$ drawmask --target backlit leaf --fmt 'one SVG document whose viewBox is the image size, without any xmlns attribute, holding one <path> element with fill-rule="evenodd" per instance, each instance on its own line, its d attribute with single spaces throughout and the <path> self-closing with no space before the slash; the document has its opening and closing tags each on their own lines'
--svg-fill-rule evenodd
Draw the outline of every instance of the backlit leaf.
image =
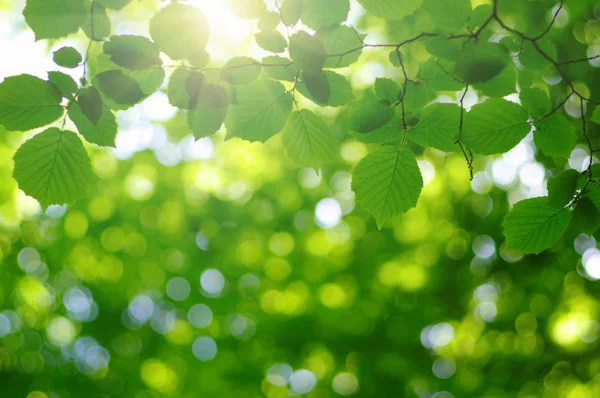
<svg viewBox="0 0 600 398">
<path fill-rule="evenodd" d="M 108 70 L 110 71 L 103 72 L 96 76 L 97 86 L 100 90 L 104 94 L 118 105 L 132 105 L 142 100 L 145 96 L 138 82 L 133 78 L 127 75 L 120 70 Z"/>
<path fill-rule="evenodd" d="M 84 19 L 85 8 L 83 0 L 27 0 L 23 14 L 27 23 L 35 33 L 36 40 L 51 38 L 60 38 L 77 32 Z"/>
<path fill-rule="evenodd" d="M 102 5 L 107 8 L 118 10 L 119 10 L 126 6 L 132 0 L 94 0 L 98 3 Z"/>
<path fill-rule="evenodd" d="M 308 98 L 314 101 L 320 105 L 324 105 L 336 107 L 344 105 L 353 100 L 354 96 L 351 85 L 345 76 L 339 74 L 329 70 L 323 71 L 326 78 L 328 87 L 330 87 L 330 94 L 326 102 L 322 102 L 312 95 L 307 86 L 305 80 L 296 86 L 298 91 Z M 312 84 L 317 84 L 313 80 Z"/>
<path fill-rule="evenodd" d="M 289 59 L 278 56 L 268 56 L 263 59 L 263 65 L 266 65 L 263 70 L 266 75 L 274 79 L 279 80 L 283 80 L 293 82 L 298 74 L 298 67 Z"/>
<path fill-rule="evenodd" d="M 323 71 L 319 70 L 305 70 L 302 74 L 303 82 L 311 96 L 319 103 L 328 103 L 331 92 L 331 87 L 326 75 Z"/>
<path fill-rule="evenodd" d="M 579 174 L 576 170 L 570 169 L 561 172 L 548 180 L 547 189 L 548 187 L 548 203 L 552 208 L 560 209 L 564 207 L 573 199 L 577 185 Z"/>
<path fill-rule="evenodd" d="M 304 31 L 300 31 L 290 38 L 289 49 L 290 57 L 299 68 L 302 69 L 318 70 L 322 68 L 325 62 L 326 52 L 322 42 L 316 37 L 310 35 Z"/>
<path fill-rule="evenodd" d="M 346 20 L 348 13 L 350 10 L 350 0 L 329 0 L 325 2 L 321 0 L 304 0 L 301 16 L 302 21 L 304 24 L 312 29 L 316 30 L 322 27 L 322 26 L 337 25 Z"/>
<path fill-rule="evenodd" d="M 88 192 L 92 184 L 94 177 L 89 158 L 80 139 L 75 133 L 54 128 L 49 128 L 24 143 L 17 151 L 14 156 L 15 165 L 13 174 L 18 183 L 21 190 L 38 200 L 44 209 L 51 204 L 66 204 L 71 203 Z"/>
<path fill-rule="evenodd" d="M 408 138 L 412 141 L 422 146 L 435 148 L 448 152 L 457 151 L 459 148 L 456 142 L 460 131 L 460 107 L 454 104 L 432 104 L 424 109 L 422 113 L 419 121 L 415 127 L 409 131 Z"/>
<path fill-rule="evenodd" d="M 471 16 L 472 9 L 470 0 L 423 0 L 423 8 L 427 13 L 431 21 L 437 28 L 449 31 L 460 30 Z"/>
<path fill-rule="evenodd" d="M 322 41 L 327 57 L 323 66 L 327 68 L 339 68 L 348 66 L 357 61 L 361 54 L 364 36 L 360 34 L 350 27 L 345 25 L 331 25 L 333 26 L 324 27 L 320 29 L 315 33 L 315 37 Z"/>
<path fill-rule="evenodd" d="M 228 114 L 225 123 L 228 137 L 238 137 L 245 140 L 265 142 L 271 137 L 281 131 L 291 112 L 292 106 L 292 95 L 278 82 L 267 80 L 258 80 L 248 85 L 239 87 L 237 91 L 237 104 L 230 105 Z"/>
<path fill-rule="evenodd" d="M 597 106 L 594 110 L 593 114 L 590 120 L 595 123 L 596 123 L 600 124 L 600 106 Z"/>
<path fill-rule="evenodd" d="M 357 202 L 375 218 L 380 229 L 385 221 L 395 216 L 404 213 L 416 205 L 423 186 L 423 180 L 414 154 L 406 147 L 399 149 L 395 146 L 384 146 L 369 154 L 359 162 L 352 174 L 352 188 L 356 195 Z"/>
<path fill-rule="evenodd" d="M 123 35 L 119 36 L 111 36 L 109 41 L 104 42 L 104 52 L 111 57 L 111 60 L 118 65 L 130 69 L 144 69 L 163 64 L 161 58 L 160 60 L 158 47 L 146 37 L 131 35 Z"/>
<path fill-rule="evenodd" d="M 566 229 L 571 218 L 571 212 L 566 209 L 557 210 L 549 205 L 546 197 L 536 197 L 538 198 L 527 199 L 516 203 L 511 211 L 505 216 L 503 225 L 507 248 L 524 252 L 536 254 L 553 246 L 560 238 Z"/>
<path fill-rule="evenodd" d="M 292 26 L 296 24 L 300 18 L 302 13 L 303 5 L 303 0 L 285 0 L 282 5 L 280 9 L 282 19 L 284 23 L 288 26 Z"/>
<path fill-rule="evenodd" d="M 265 32 L 260 32 L 255 35 L 255 39 L 257 44 L 262 48 L 267 51 L 275 53 L 280 53 L 284 52 L 287 47 L 287 41 L 281 33 L 277 31 L 269 31 Z"/>
<path fill-rule="evenodd" d="M 105 106 L 103 107 L 101 116 L 95 124 L 85 115 L 79 103 L 75 102 L 70 106 L 68 113 L 69 118 L 72 120 L 80 134 L 89 142 L 102 146 L 115 147 L 115 139 L 118 131 L 116 117 L 109 108 Z"/>
<path fill-rule="evenodd" d="M 583 198 L 578 201 L 573 213 L 571 222 L 577 230 L 590 236 L 592 236 L 597 231 L 600 226 L 600 213 L 593 203 L 587 198 Z"/>
<path fill-rule="evenodd" d="M 530 126 L 528 122 L 528 112 L 517 104 L 501 99 L 490 99 L 482 103 L 473 106 L 469 113 L 465 113 L 464 117 L 463 130 L 459 138 L 461 142 L 478 153 L 485 154 L 492 154 L 505 152 L 511 149 L 515 146 L 527 135 L 530 130 Z"/>
<path fill-rule="evenodd" d="M 402 0 L 398 1 L 382 0 L 358 0 L 359 3 L 369 12 L 378 17 L 393 20 L 399 20 L 413 13 L 421 6 L 422 0 L 406 1 Z"/>
<path fill-rule="evenodd" d="M 82 90 L 79 95 L 77 101 L 80 107 L 82 112 L 88 119 L 93 125 L 97 124 L 99 120 L 103 113 L 104 107 L 100 94 L 95 87 L 89 87 Z"/>
<path fill-rule="evenodd" d="M 97 1 L 99 0 L 94 1 L 86 0 L 87 2 L 85 8 L 85 16 L 81 28 L 87 37 L 93 40 L 100 41 L 111 35 L 112 25 L 107 13 L 106 8 Z"/>
<path fill-rule="evenodd" d="M 574 125 L 567 120 L 564 116 L 557 114 L 552 114 L 535 124 L 534 141 L 536 145 L 542 152 L 548 156 L 564 157 L 568 158 L 575 147 L 577 140 L 576 129 Z"/>
<path fill-rule="evenodd" d="M 375 90 L 377 97 L 381 100 L 386 100 L 392 103 L 398 100 L 400 92 L 400 85 L 394 80 L 386 78 L 377 78 L 375 82 Z"/>
<path fill-rule="evenodd" d="M 228 108 L 228 100 L 227 91 L 223 87 L 210 84 L 204 84 L 201 89 L 197 98 L 194 108 L 188 111 L 188 124 L 196 139 L 212 135 L 221 128 L 227 114 Z"/>
<path fill-rule="evenodd" d="M 369 98 L 364 100 L 351 102 L 344 108 L 338 117 L 342 121 L 342 126 L 347 129 L 361 133 L 369 133 L 387 124 L 393 118 L 395 113 L 394 109 L 373 98 Z"/>
<path fill-rule="evenodd" d="M 481 92 L 481 94 L 490 97 L 504 97 L 516 92 L 517 71 L 512 63 L 509 63 L 499 74 L 487 81 L 480 83 L 473 84 L 473 88 Z"/>
<path fill-rule="evenodd" d="M 151 37 L 158 47 L 162 51 L 171 58 L 176 60 L 189 57 L 197 51 L 204 49 L 208 41 L 209 35 L 209 27 L 207 18 L 198 8 L 174 2 L 161 10 L 151 19 L 149 28 Z"/>
<path fill-rule="evenodd" d="M 70 76 L 61 72 L 53 71 L 48 73 L 49 81 L 54 84 L 58 91 L 65 97 L 70 98 L 77 90 L 78 86 L 74 79 Z"/>
<path fill-rule="evenodd" d="M 236 85 L 245 85 L 250 83 L 257 79 L 261 71 L 261 67 L 259 62 L 249 57 L 235 57 L 231 59 L 224 65 L 222 73 L 222 78 L 229 83 Z"/>
<path fill-rule="evenodd" d="M 338 142 L 328 125 L 318 116 L 308 110 L 304 109 L 300 111 L 292 113 L 282 131 L 283 137 L 283 143 L 290 158 L 299 166 L 317 168 L 333 160 L 336 154 Z"/>
<path fill-rule="evenodd" d="M 62 97 L 57 88 L 51 83 L 30 75 L 25 74 L 6 78 L 0 85 L 0 124 L 10 130 L 25 131 L 44 126 L 60 118 L 63 114 L 64 110 L 60 105 Z"/>
<path fill-rule="evenodd" d="M 535 87 L 529 88 L 522 88 L 519 94 L 521 105 L 526 109 L 527 109 L 534 118 L 539 118 L 547 114 L 551 111 L 551 106 L 550 102 L 546 93 L 540 89 Z"/>
<path fill-rule="evenodd" d="M 201 92 L 204 87 L 205 83 L 204 75 L 200 72 L 191 70 L 184 68 L 179 68 L 170 76 L 167 92 L 170 104 L 182 109 L 190 109 L 195 108 L 196 105 Z"/>
<path fill-rule="evenodd" d="M 486 42 L 480 42 L 476 44 L 467 46 L 458 56 L 454 70 L 454 74 L 460 79 L 465 82 L 473 84 L 486 82 L 498 75 L 506 68 L 509 62 L 509 54 L 502 46 L 496 43 Z"/>
<path fill-rule="evenodd" d="M 68 68 L 76 68 L 80 64 L 82 60 L 82 56 L 74 47 L 65 46 L 54 52 L 53 57 L 54 62 L 58 65 Z"/>
</svg>

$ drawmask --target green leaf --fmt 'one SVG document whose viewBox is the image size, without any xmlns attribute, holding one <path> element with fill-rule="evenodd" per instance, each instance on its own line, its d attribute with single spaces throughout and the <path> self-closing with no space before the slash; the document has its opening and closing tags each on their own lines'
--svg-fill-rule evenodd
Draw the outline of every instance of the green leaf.
<svg viewBox="0 0 600 398">
<path fill-rule="evenodd" d="M 322 68 L 325 62 L 326 52 L 322 42 L 316 37 L 310 35 L 304 31 L 299 31 L 290 38 L 289 49 L 289 53 L 291 58 L 300 69 L 319 70 Z"/>
<path fill-rule="evenodd" d="M 369 144 L 397 143 L 399 144 L 403 138 L 404 132 L 401 117 L 397 116 L 385 125 L 367 134 L 350 131 L 349 134 L 355 139 L 361 142 Z"/>
<path fill-rule="evenodd" d="M 207 18 L 200 10 L 192 6 L 182 4 L 174 2 L 160 11 L 152 18 L 149 25 L 151 38 L 159 48 L 163 52 L 172 59 L 176 60 L 190 57 L 199 50 L 203 50 L 207 44 L 210 32 Z"/>
<path fill-rule="evenodd" d="M 313 98 L 319 103 L 326 104 L 329 100 L 331 92 L 331 87 L 329 83 L 328 79 L 325 73 L 321 70 L 304 70 L 302 74 L 302 78 L 303 82 L 311 96 Z"/>
<path fill-rule="evenodd" d="M 81 54 L 73 47 L 66 46 L 61 48 L 53 53 L 53 59 L 56 64 L 64 67 L 73 69 L 80 65 L 82 58 Z"/>
<path fill-rule="evenodd" d="M 205 76 L 200 72 L 191 70 L 184 68 L 178 68 L 172 75 L 169 80 L 167 91 L 170 104 L 182 109 L 191 109 L 196 107 L 200 94 L 205 85 Z"/>
<path fill-rule="evenodd" d="M 447 104 L 437 103 L 426 107 L 422 112 L 421 117 L 417 125 L 409 131 L 408 138 L 412 141 L 424 147 L 433 147 L 448 152 L 452 152 L 458 150 L 459 148 L 456 142 L 460 131 L 460 107 L 455 104 Z"/>
<path fill-rule="evenodd" d="M 101 95 L 95 87 L 88 87 L 81 90 L 77 100 L 82 112 L 88 119 L 92 124 L 96 125 L 103 114 L 104 106 L 102 100 Z"/>
<path fill-rule="evenodd" d="M 103 106 L 101 116 L 95 124 L 85 115 L 79 103 L 75 102 L 69 107 L 68 114 L 69 118 L 73 121 L 79 132 L 88 142 L 103 146 L 115 147 L 115 140 L 118 130 L 116 119 L 116 117 L 108 107 Z"/>
<path fill-rule="evenodd" d="M 282 131 L 283 137 L 283 144 L 290 158 L 299 166 L 317 169 L 324 164 L 332 161 L 336 155 L 338 143 L 329 126 L 318 116 L 305 108 L 300 111 L 292 113 Z"/>
<path fill-rule="evenodd" d="M 464 27 L 465 24 L 471 16 L 472 10 L 470 0 L 423 0 L 423 8 L 429 16 L 430 20 L 436 28 L 448 31 L 457 31 Z"/>
<path fill-rule="evenodd" d="M 281 15 L 276 12 L 265 12 L 261 17 L 258 23 L 258 27 L 260 31 L 266 32 L 275 30 L 281 22 Z"/>
<path fill-rule="evenodd" d="M 245 19 L 255 19 L 259 18 L 266 12 L 266 8 L 264 0 L 224 0 L 224 2 L 234 15 L 240 18 Z"/>
<path fill-rule="evenodd" d="M 289 59 L 277 56 L 269 56 L 264 58 L 263 57 L 264 73 L 268 76 L 277 80 L 282 80 L 292 82 L 294 82 L 298 73 L 298 69 L 296 65 Z"/>
<path fill-rule="evenodd" d="M 541 54 L 531 42 L 525 41 L 523 44 L 519 57 L 520 63 L 526 68 L 539 71 L 552 64 Z M 554 44 L 546 40 L 536 41 L 537 44 L 545 53 L 547 55 L 553 59 L 556 59 L 557 52 L 556 47 Z"/>
<path fill-rule="evenodd" d="M 470 20 L 469 20 L 467 25 L 471 31 L 475 31 L 475 28 L 480 27 L 487 21 L 490 16 L 494 12 L 493 8 L 491 4 L 481 4 L 473 9 Z"/>
<path fill-rule="evenodd" d="M 324 27 L 320 29 L 315 33 L 315 37 L 321 41 L 327 55 L 324 67 L 329 68 L 340 68 L 349 66 L 359 59 L 363 46 L 363 41 L 365 36 L 360 34 L 350 27 L 345 25 L 331 25 L 333 26 Z"/>
<path fill-rule="evenodd" d="M 225 123 L 229 137 L 238 137 L 245 140 L 265 142 L 271 137 L 281 131 L 291 112 L 293 97 L 279 82 L 267 80 L 257 80 L 249 85 L 239 87 L 237 93 L 237 104 L 230 106 Z"/>
<path fill-rule="evenodd" d="M 567 120 L 563 115 L 553 114 L 535 124 L 534 141 L 537 147 L 547 156 L 563 157 L 568 158 L 575 147 L 577 140 L 576 129 L 574 125 Z"/>
<path fill-rule="evenodd" d="M 474 84 L 473 88 L 479 91 L 484 95 L 490 97 L 504 97 L 516 92 L 517 73 L 513 64 L 509 63 L 503 71 L 488 81 Z"/>
<path fill-rule="evenodd" d="M 17 181 L 20 189 L 28 195 L 37 199 L 44 208 L 52 204 L 66 204 L 71 203 L 88 192 L 94 177 L 89 158 L 80 139 L 75 133 L 54 128 L 49 128 L 24 143 L 17 151 L 14 156 L 15 166 L 13 176 Z"/>
<path fill-rule="evenodd" d="M 354 99 L 354 94 L 350 83 L 345 76 L 325 69 L 324 74 L 327 80 L 327 83 L 330 88 L 330 94 L 326 102 L 319 101 L 313 96 L 304 81 L 298 84 L 297 90 L 306 97 L 323 106 L 329 106 L 336 107 L 344 105 Z"/>
<path fill-rule="evenodd" d="M 419 112 L 427 105 L 436 98 L 437 94 L 432 89 L 428 82 L 416 83 L 409 81 L 407 85 L 406 92 L 403 98 L 404 108 L 406 114 L 415 114 Z"/>
<path fill-rule="evenodd" d="M 548 204 L 546 197 L 539 197 L 521 201 L 515 204 L 513 208 L 504 218 L 503 226 L 507 249 L 516 250 L 524 252 L 537 254 L 553 246 L 565 232 L 571 218 L 571 213 L 566 209 L 559 210 L 555 209 Z"/>
<path fill-rule="evenodd" d="M 129 4 L 131 0 L 94 0 L 98 3 L 109 9 L 119 10 L 123 8 L 128 4 Z"/>
<path fill-rule="evenodd" d="M 369 154 L 358 163 L 352 175 L 352 188 L 356 195 L 357 202 L 375 218 L 380 229 L 384 222 L 395 216 L 407 211 L 416 205 L 423 186 L 423 180 L 414 154 L 406 147 L 399 149 L 395 146 L 384 146 Z"/>
<path fill-rule="evenodd" d="M 63 96 L 67 98 L 71 98 L 73 94 L 78 90 L 78 86 L 74 79 L 70 76 L 61 72 L 51 71 L 53 72 L 48 72 L 49 80 Z"/>
<path fill-rule="evenodd" d="M 360 133 L 369 133 L 385 125 L 393 119 L 395 113 L 394 109 L 373 98 L 367 98 L 360 101 L 353 101 L 344 107 L 338 116 L 338 123 L 346 130 L 351 130 Z"/>
<path fill-rule="evenodd" d="M 403 0 L 399 1 L 381 0 L 358 0 L 359 3 L 370 13 L 381 18 L 393 20 L 400 20 L 414 13 L 421 6 L 422 0 L 407 1 Z"/>
<path fill-rule="evenodd" d="M 460 53 L 462 52 L 463 48 L 462 44 L 457 41 L 452 40 L 442 37 L 432 37 L 425 42 L 425 47 L 430 54 L 437 57 L 446 58 L 444 59 L 455 61 Z"/>
<path fill-rule="evenodd" d="M 571 222 L 577 230 L 590 236 L 594 234 L 600 226 L 600 213 L 593 203 L 587 198 L 581 198 L 577 203 L 573 212 Z"/>
<path fill-rule="evenodd" d="M 456 62 L 456 66 L 453 73 L 462 81 L 473 84 L 486 82 L 501 73 L 507 66 L 510 60 L 509 55 L 505 48 L 497 43 L 485 42 L 480 42 L 476 44 L 467 46 L 458 56 Z"/>
<path fill-rule="evenodd" d="M 234 57 L 225 64 L 222 70 L 222 79 L 234 85 L 245 85 L 249 84 L 257 79 L 261 71 L 261 64 L 254 59 L 247 57 Z"/>
<path fill-rule="evenodd" d="M 203 85 L 196 102 L 195 107 L 188 112 L 188 124 L 194 135 L 198 139 L 204 137 L 210 136 L 220 129 L 226 117 L 228 109 L 228 94 L 224 87 L 210 84 L 203 84 Z"/>
<path fill-rule="evenodd" d="M 109 41 L 106 41 L 103 46 L 104 51 L 111 59 L 115 64 L 130 69 L 144 69 L 154 67 L 162 64 L 162 60 L 160 59 L 158 47 L 146 37 L 131 35 L 122 35 L 120 36 L 111 36 Z"/>
<path fill-rule="evenodd" d="M 285 25 L 290 26 L 296 25 L 301 16 L 302 12 L 303 4 L 303 0 L 285 0 L 283 4 L 280 8 L 281 17 Z"/>
<path fill-rule="evenodd" d="M 265 32 L 260 32 L 255 35 L 255 39 L 257 44 L 262 48 L 267 51 L 275 53 L 280 53 L 284 52 L 287 47 L 287 41 L 281 33 L 277 31 L 269 31 Z"/>
<path fill-rule="evenodd" d="M 321 0 L 304 0 L 301 16 L 301 19 L 304 24 L 312 29 L 317 30 L 322 27 L 336 24 L 338 25 L 346 20 L 350 9 L 350 0 L 329 0 L 325 1 Z"/>
<path fill-rule="evenodd" d="M 463 130 L 459 138 L 461 142 L 475 151 L 481 154 L 487 155 L 505 152 L 511 149 L 515 146 L 527 135 L 530 130 L 527 111 L 517 104 L 501 99 L 497 99 L 493 98 L 472 107 L 471 111 L 464 114 Z"/>
<path fill-rule="evenodd" d="M 518 42 L 512 37 L 510 36 L 506 36 L 501 39 L 500 39 L 499 43 L 503 45 L 512 53 L 518 53 L 520 50 L 520 43 L 516 43 Z M 487 15 L 490 16 L 489 12 Z"/>
<path fill-rule="evenodd" d="M 92 40 L 99 41 L 104 39 L 110 35 L 112 30 L 112 25 L 107 13 L 106 8 L 97 1 L 87 1 L 85 8 L 86 10 L 84 21 L 81 25 L 81 28 L 85 35 Z"/>
<path fill-rule="evenodd" d="M 209 54 L 204 50 L 197 50 L 197 51 L 191 54 L 188 58 L 188 60 L 193 67 L 198 68 L 204 68 L 209 64 L 210 60 L 210 54 Z"/>
<path fill-rule="evenodd" d="M 98 74 L 95 78 L 96 83 L 95 85 L 101 92 L 118 105 L 132 105 L 141 101 L 145 97 L 145 93 L 142 90 L 139 83 L 133 78 L 127 75 L 122 70 L 110 70 Z"/>
<path fill-rule="evenodd" d="M 533 118 L 539 118 L 547 114 L 551 111 L 551 105 L 547 95 L 544 91 L 540 89 L 535 87 L 529 88 L 522 88 L 519 94 L 520 100 L 523 107 L 528 110 Z"/>
<path fill-rule="evenodd" d="M 600 124 L 600 106 L 597 106 L 594 110 L 594 111 L 590 120 L 595 123 Z"/>
<path fill-rule="evenodd" d="M 377 78 L 375 82 L 375 92 L 379 100 L 385 100 L 391 103 L 395 102 L 398 98 L 400 93 L 400 85 L 396 81 L 386 78 Z"/>
<path fill-rule="evenodd" d="M 27 0 L 23 14 L 27 23 L 34 32 L 36 40 L 51 38 L 58 38 L 66 36 L 72 33 L 76 33 L 84 19 L 85 10 L 83 0 Z"/>
<path fill-rule="evenodd" d="M 417 77 L 426 83 L 432 90 L 443 91 L 455 91 L 464 90 L 465 84 L 459 80 L 450 73 L 454 67 L 454 63 L 444 59 L 437 59 L 431 58 L 423 64 L 419 70 Z"/>
<path fill-rule="evenodd" d="M 593 188 L 586 194 L 586 197 L 590 199 L 599 211 L 600 209 L 600 187 L 597 186 Z"/>
<path fill-rule="evenodd" d="M 94 86 L 100 90 L 105 105 L 114 110 L 122 110 L 127 109 L 143 100 L 154 93 L 162 86 L 165 76 L 165 70 L 159 66 L 143 69 L 128 69 L 114 64 L 108 55 L 103 52 L 97 58 L 97 62 L 90 64 L 89 69 L 92 80 Z M 110 93 L 113 92 L 117 95 L 116 100 L 112 98 Z M 98 84 L 99 77 L 104 80 L 102 85 Z M 119 82 L 123 82 L 123 87 L 119 87 Z M 113 77 L 117 80 L 113 81 L 109 77 Z"/>
<path fill-rule="evenodd" d="M 549 179 L 547 184 L 548 194 L 548 203 L 552 208 L 560 209 L 564 207 L 572 200 L 576 190 L 579 174 L 576 170 L 570 169 L 561 172 Z"/>
<path fill-rule="evenodd" d="M 64 111 L 60 104 L 62 96 L 53 84 L 49 82 L 27 74 L 15 76 L 6 78 L 0 85 L 0 124 L 9 130 L 21 131 L 25 131 L 44 126 L 60 118 Z"/>
<path fill-rule="evenodd" d="M 152 68 L 138 70 L 124 70 L 124 73 L 128 76 L 132 78 L 138 83 L 143 94 L 144 94 L 144 99 L 153 94 L 161 87 L 165 77 L 165 70 L 161 67 L 156 67 Z"/>
</svg>

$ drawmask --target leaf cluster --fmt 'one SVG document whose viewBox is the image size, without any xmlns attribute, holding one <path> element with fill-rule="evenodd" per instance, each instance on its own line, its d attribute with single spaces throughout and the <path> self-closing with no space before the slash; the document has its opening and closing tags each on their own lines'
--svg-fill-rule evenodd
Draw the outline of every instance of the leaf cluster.
<svg viewBox="0 0 600 398">
<path fill-rule="evenodd" d="M 552 42 L 558 33 L 557 20 L 566 9 L 565 2 L 538 1 L 536 7 L 550 18 L 524 20 L 518 15 L 530 15 L 526 5 L 511 0 L 497 0 L 473 8 L 470 0 L 424 0 L 410 1 L 358 0 L 367 13 L 355 27 L 348 22 L 350 0 L 286 0 L 269 7 L 261 0 L 224 2 L 237 17 L 256 21 L 255 43 L 266 55 L 259 60 L 240 53 L 221 65 L 213 63 L 205 48 L 210 39 L 210 22 L 198 7 L 174 1 L 156 11 L 148 23 L 149 36 L 113 33 L 110 14 L 136 3 L 126 0 L 28 0 L 22 14 L 38 40 L 50 40 L 83 33 L 89 42 L 84 54 L 73 47 L 62 47 L 52 54 L 56 66 L 82 72 L 78 82 L 62 71 L 49 71 L 47 80 L 25 74 L 6 78 L 0 85 L 0 124 L 10 130 L 23 131 L 44 128 L 16 152 L 14 176 L 22 190 L 45 206 L 73 202 L 93 187 L 93 174 L 83 141 L 100 146 L 114 146 L 117 133 L 116 113 L 134 106 L 164 87 L 170 103 L 186 115 L 187 123 L 196 138 L 208 137 L 225 127 L 226 137 L 264 143 L 279 133 L 288 156 L 299 166 L 317 169 L 336 159 L 342 141 L 352 138 L 370 145 L 371 150 L 354 169 L 352 186 L 358 203 L 375 218 L 379 227 L 416 205 L 424 184 L 416 157 L 424 150 L 463 154 L 472 178 L 475 156 L 504 154 L 514 148 L 531 132 L 537 149 L 559 171 L 577 145 L 582 143 L 591 158 L 582 173 L 567 168 L 548 181 L 548 197 L 529 199 L 517 203 L 505 219 L 504 229 L 509 247 L 535 254 L 557 243 L 572 219 L 583 232 L 590 233 L 597 229 L 581 213 L 594 213 L 590 219 L 599 219 L 595 205 L 600 203 L 593 164 L 592 122 L 600 122 L 600 112 L 587 81 L 575 80 L 570 68 L 585 67 L 597 57 L 589 57 L 583 47 L 574 56 Z M 378 77 L 372 85 L 358 91 L 350 81 L 361 58 L 384 52 L 394 77 Z M 387 29 L 386 41 L 374 44 L 366 35 L 374 21 Z M 582 21 L 591 5 L 567 23 L 569 28 Z M 66 121 L 70 119 L 79 134 L 65 130 Z M 467 107 L 467 94 L 477 98 Z M 559 79 L 548 85 L 548 75 Z"/>
</svg>

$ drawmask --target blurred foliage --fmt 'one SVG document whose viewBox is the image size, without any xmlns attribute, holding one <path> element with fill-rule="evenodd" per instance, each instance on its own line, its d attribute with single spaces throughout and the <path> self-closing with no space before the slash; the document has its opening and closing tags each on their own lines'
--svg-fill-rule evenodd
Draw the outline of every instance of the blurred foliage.
<svg viewBox="0 0 600 398">
<path fill-rule="evenodd" d="M 182 112 L 163 122 L 152 118 L 152 108 L 141 105 L 119 115 L 120 132 L 135 131 L 147 145 L 127 153 L 88 146 L 93 171 L 99 176 L 94 191 L 72 205 L 41 208 L 38 202 L 20 192 L 12 178 L 14 152 L 27 137 L 0 129 L 0 396 L 34 398 L 279 397 L 300 396 L 319 398 L 345 396 L 372 397 L 600 397 L 600 360 L 597 349 L 600 327 L 598 272 L 600 257 L 594 236 L 580 234 L 572 224 L 553 249 L 529 257 L 506 249 L 500 225 L 511 204 L 544 190 L 530 176 L 541 169 L 543 180 L 566 167 L 567 161 L 542 155 L 529 136 L 512 151 L 500 157 L 475 157 L 473 182 L 462 155 L 414 147 L 425 182 L 417 207 L 385 224 L 381 230 L 365 210 L 355 206 L 350 173 L 374 145 L 366 137 L 346 137 L 334 161 L 317 171 L 295 167 L 284 154 L 281 136 L 262 144 L 224 138 L 222 133 L 194 142 Z M 577 59 L 598 41 L 598 21 L 589 14 L 593 1 L 568 1 L 569 24 L 551 31 L 552 42 L 565 59 Z M 544 29 L 549 1 L 504 1 L 498 11 L 520 29 L 534 36 Z M 371 16 L 359 19 L 358 28 L 403 41 L 407 23 L 390 22 Z M 597 70 L 586 63 L 567 67 L 579 89 L 598 99 Z M 364 52 L 353 69 L 370 71 L 388 63 L 389 50 Z M 566 89 L 542 73 L 519 74 L 519 79 L 535 81 L 557 97 Z M 417 43 L 406 55 L 406 68 L 415 75 L 425 49 Z M 148 0 L 124 9 L 123 13 L 150 15 L 157 5 Z M 586 144 L 577 147 L 568 161 L 577 169 L 589 157 Z M 595 145 L 598 140 L 598 126 L 591 125 L 588 132 Z M 104 4 L 119 4 L 120 0 L 100 0 Z M 579 105 L 566 101 L 567 112 Z M 10 2 L 2 2 L 0 9 L 11 9 Z"/>
</svg>

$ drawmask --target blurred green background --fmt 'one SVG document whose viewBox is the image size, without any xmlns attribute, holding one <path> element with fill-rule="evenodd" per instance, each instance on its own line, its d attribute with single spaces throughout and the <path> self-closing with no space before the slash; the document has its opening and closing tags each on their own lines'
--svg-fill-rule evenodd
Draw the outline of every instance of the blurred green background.
<svg viewBox="0 0 600 398">
<path fill-rule="evenodd" d="M 593 237 L 570 232 L 553 250 L 528 258 L 504 249 L 500 224 L 511 202 L 544 193 L 547 163 L 537 158 L 531 138 L 501 158 L 476 158 L 476 175 L 472 183 L 463 156 L 430 151 L 421 154 L 419 162 L 426 185 L 417 207 L 379 231 L 367 213 L 355 206 L 349 178 L 354 165 L 369 151 L 369 144 L 347 138 L 336 162 L 319 171 L 295 168 L 287 158 L 277 136 L 265 145 L 224 139 L 222 134 L 194 142 L 184 120 L 160 93 L 119 116 L 120 133 L 115 151 L 88 147 L 98 182 L 93 194 L 71 206 L 52 206 L 43 213 L 37 202 L 19 192 L 12 177 L 12 155 L 26 135 L 0 130 L 0 396 L 9 398 L 292 397 L 560 397 L 600 397 L 599 308 L 600 252 Z M 23 1 L 0 3 L 0 77 L 27 72 L 42 76 L 53 67 L 48 56 L 59 43 L 35 43 L 21 16 Z M 253 50 L 246 25 L 230 16 L 218 21 L 212 49 L 225 57 Z M 383 51 L 365 53 L 353 71 L 353 86 L 364 89 L 377 76 L 395 76 Z M 151 16 L 158 2 L 145 0 L 115 16 L 120 30 L 129 31 Z M 379 20 L 364 20 L 353 3 L 353 18 L 376 35 L 402 35 Z M 569 160 L 579 168 L 587 156 L 582 146 Z M 208 16 L 226 15 L 217 1 Z M 61 41 L 85 47 L 84 39 Z M 418 62 L 419 47 L 412 54 Z"/>
</svg>

